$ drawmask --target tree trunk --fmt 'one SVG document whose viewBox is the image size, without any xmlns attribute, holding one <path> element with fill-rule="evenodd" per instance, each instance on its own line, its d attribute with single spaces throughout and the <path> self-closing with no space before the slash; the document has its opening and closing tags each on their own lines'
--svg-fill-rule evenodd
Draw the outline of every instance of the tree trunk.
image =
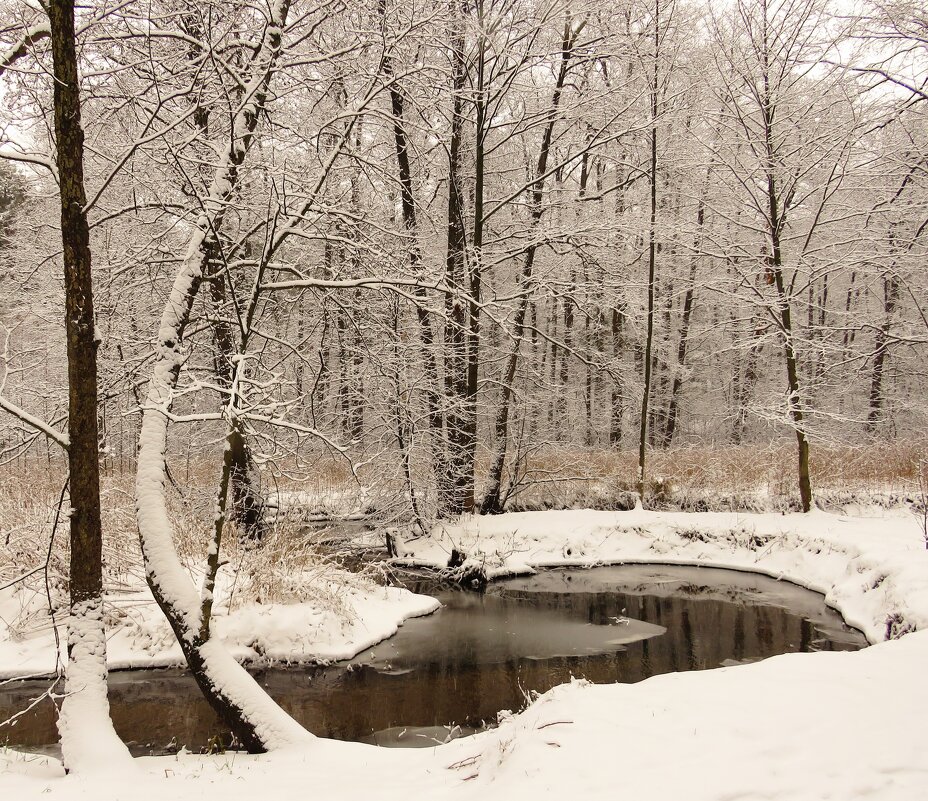
<svg viewBox="0 0 928 801">
<path fill-rule="evenodd" d="M 228 203 L 238 184 L 239 170 L 253 142 L 255 129 L 264 110 L 269 84 L 278 58 L 289 5 L 285 0 L 271 6 L 272 13 L 252 63 L 252 75 L 245 88 L 242 102 L 231 123 L 235 136 L 230 138 L 221 159 L 161 316 L 151 378 L 142 416 L 136 482 L 137 522 L 148 583 L 153 595 L 171 625 L 193 675 L 209 704 L 242 745 L 253 752 L 309 740 L 311 736 L 279 707 L 218 642 L 208 636 L 201 599 L 182 566 L 173 544 L 173 528 L 165 497 L 167 429 L 179 373 L 187 355 L 183 337 L 190 318 L 192 306 L 206 270 L 204 243 L 209 232 L 221 233 Z"/>
<path fill-rule="evenodd" d="M 883 323 L 876 333 L 874 348 L 873 363 L 866 428 L 867 434 L 874 435 L 883 419 L 884 400 L 883 387 L 883 381 L 891 328 L 898 300 L 899 290 L 899 282 L 894 273 L 890 272 L 883 276 L 884 298 L 883 308 L 884 316 Z"/>
<path fill-rule="evenodd" d="M 779 320 L 787 371 L 788 391 L 788 409 L 797 438 L 799 486 L 802 510 L 809 513 L 812 506 L 812 491 L 809 467 L 809 443 L 806 433 L 799 378 L 798 361 L 791 314 L 791 306 L 782 269 L 782 254 L 780 237 L 786 223 L 781 211 L 774 166 L 777 162 L 773 128 L 776 109 L 771 100 L 769 86 L 768 43 L 767 18 L 764 14 L 763 45 L 764 89 L 762 108 L 764 131 L 766 185 L 768 205 L 768 231 L 771 246 L 768 263 L 768 272 L 776 289 Z"/>
<path fill-rule="evenodd" d="M 242 538 L 260 543 L 265 533 L 264 504 L 257 477 L 257 471 L 248 445 L 247 436 L 243 428 L 238 427 L 234 437 L 229 441 L 230 475 L 232 502 L 232 515 L 240 528 Z M 231 325 L 224 317 L 226 298 L 225 284 L 226 276 L 223 265 L 216 264 L 212 269 L 208 267 L 210 278 L 210 292 L 216 317 L 213 327 L 216 350 L 214 354 L 214 369 L 221 387 L 227 391 L 231 390 L 235 368 L 234 359 L 238 351 Z M 210 263 L 210 251 L 218 251 L 218 241 L 211 237 L 205 244 L 207 265 Z"/>
<path fill-rule="evenodd" d="M 624 383 L 621 375 L 617 375 L 614 379 L 611 393 L 609 439 L 610 445 L 616 448 L 621 447 L 623 430 L 623 420 L 625 405 Z M 611 340 L 614 363 L 618 364 L 623 355 L 625 346 L 624 335 L 624 313 L 618 301 L 611 311 Z"/>
<path fill-rule="evenodd" d="M 801 400 L 798 367 L 798 357 L 795 347 L 791 314 L 791 308 L 782 271 L 782 259 L 779 233 L 782 225 L 779 215 L 775 179 L 771 167 L 767 175 L 770 222 L 771 252 L 769 260 L 769 267 L 777 293 L 779 320 L 787 371 L 788 389 L 788 408 L 796 434 L 798 450 L 798 469 L 801 504 L 804 512 L 810 511 L 812 504 L 812 492 L 809 468 L 809 444 L 804 428 L 804 416 Z"/>
<path fill-rule="evenodd" d="M 747 421 L 748 404 L 752 395 L 759 376 L 757 368 L 760 354 L 763 346 L 762 331 L 759 325 L 753 328 L 753 340 L 746 359 L 744 371 L 736 385 L 733 395 L 734 415 L 731 437 L 732 444 L 739 445 L 743 444 Z"/>
<path fill-rule="evenodd" d="M 650 182 L 650 209 L 648 273 L 647 324 L 644 360 L 644 376 L 639 427 L 639 446 L 637 488 L 640 502 L 643 506 L 646 484 L 646 463 L 649 397 L 651 385 L 655 290 L 656 244 L 657 200 L 657 153 L 658 135 L 657 126 L 659 85 L 658 62 L 660 41 L 659 34 L 660 4 L 659 0 L 655 0 L 654 30 L 653 34 L 654 48 L 654 59 L 651 92 L 651 137 L 649 178 Z"/>
<path fill-rule="evenodd" d="M 414 196 L 408 138 L 405 129 L 405 104 L 402 92 L 395 80 L 392 58 L 388 53 L 383 56 L 383 70 L 385 78 L 389 81 L 395 150 L 400 186 L 401 213 L 405 231 L 410 240 L 407 250 L 411 276 L 422 277 L 421 255 L 418 243 L 418 226 Z M 427 292 L 424 287 L 415 287 L 415 296 L 420 300 L 414 305 L 419 332 L 424 376 L 426 407 L 431 437 L 430 449 L 432 473 L 436 477 L 447 475 L 449 469 L 446 460 L 446 451 L 443 441 L 443 416 L 440 402 L 438 369 L 434 352 L 434 335 L 429 311 L 426 305 L 428 300 Z M 386 0 L 380 0 L 379 8 L 382 24 L 386 24 Z M 414 491 L 410 483 L 411 498 Z"/>
<path fill-rule="evenodd" d="M 467 303 L 457 292 L 445 295 L 445 373 L 444 380 L 448 405 L 445 417 L 448 447 L 448 474 L 439 477 L 439 508 L 442 516 L 456 516 L 474 509 L 473 465 L 468 465 L 470 450 L 468 446 L 467 395 L 468 366 L 466 329 L 467 323 Z M 446 256 L 446 284 L 458 291 L 465 290 L 466 255 L 465 212 L 463 192 L 464 180 L 461 154 L 463 130 L 463 106 L 467 75 L 465 60 L 463 22 L 459 8 L 455 13 L 451 35 L 452 59 L 452 115 L 449 150 Z"/>
<path fill-rule="evenodd" d="M 559 375 L 559 411 L 556 422 L 556 435 L 559 440 L 569 441 L 571 439 L 570 404 L 571 397 L 569 360 L 573 344 L 574 310 L 573 306 L 576 284 L 572 273 L 570 282 L 563 299 L 564 328 L 562 339 L 564 346 L 562 353 Z"/>
<path fill-rule="evenodd" d="M 465 442 L 468 490 L 467 498 L 468 510 L 473 512 L 475 504 L 475 477 L 477 438 L 477 399 L 479 383 L 480 345 L 480 308 L 482 289 L 484 222 L 485 139 L 487 133 L 486 116 L 485 62 L 486 48 L 484 37 L 484 0 L 476 0 L 477 21 L 480 34 L 477 58 L 476 90 L 473 101 L 475 106 L 474 215 L 472 238 L 472 258 L 469 265 L 469 292 L 466 342 L 467 366 L 465 397 Z"/>
<path fill-rule="evenodd" d="M 683 307 L 677 353 L 677 359 L 673 382 L 671 388 L 662 443 L 663 448 L 669 448 L 672 444 L 677 428 L 679 409 L 679 399 L 683 384 L 693 307 L 695 299 L 697 269 L 702 241 L 702 233 L 705 222 L 705 200 L 711 178 L 712 165 L 707 170 L 706 180 L 697 207 L 697 231 L 693 245 L 693 253 Z"/>
<path fill-rule="evenodd" d="M 530 299 L 528 289 L 533 273 L 534 261 L 538 246 L 534 240 L 526 250 L 518 286 L 522 293 L 518 303 L 513 323 L 512 338 L 513 344 L 504 368 L 501 386 L 501 395 L 494 426 L 496 439 L 488 473 L 485 492 L 480 508 L 481 514 L 495 514 L 501 512 L 503 504 L 502 477 L 508 443 L 510 405 L 524 332 L 524 323 Z M 540 222 L 544 209 L 542 204 L 549 153 L 560 101 L 574 47 L 579 31 L 572 29 L 569 17 L 564 28 L 561 50 L 561 60 L 535 169 L 535 179 L 529 188 L 530 230 L 534 231 Z"/>
<path fill-rule="evenodd" d="M 57 165 L 59 177 L 64 274 L 69 400 L 68 430 L 69 434 L 68 460 L 70 492 L 70 563 L 69 572 L 70 616 L 68 630 L 66 686 L 58 722 L 65 768 L 80 770 L 107 770 L 130 756 L 111 725 L 107 692 L 106 647 L 102 598 L 102 539 L 98 439 L 97 339 L 94 314 L 90 242 L 83 177 L 83 139 L 72 0 L 52 0 L 48 6 L 54 69 L 54 121 Z"/>
<path fill-rule="evenodd" d="M 222 243 L 217 235 L 211 233 L 204 243 L 204 257 L 210 282 L 210 293 L 214 316 L 213 329 L 216 349 L 214 353 L 214 369 L 219 385 L 226 390 L 230 389 L 233 369 L 233 358 L 237 351 L 231 324 L 226 317 L 227 280 L 231 285 L 233 278 L 223 258 Z M 232 512 L 243 537 L 258 543 L 265 535 L 264 504 L 253 459 L 248 444 L 246 431 L 240 428 L 236 439 L 231 468 Z M 208 34 L 203 28 L 200 14 L 188 13 L 180 17 L 181 28 L 191 41 L 203 42 Z M 193 97 L 194 106 L 192 118 L 195 127 L 204 141 L 208 140 L 210 109 L 202 104 L 199 94 Z M 200 169 L 200 178 L 208 182 L 209 153 L 199 153 L 203 165 Z M 194 62 L 201 52 L 199 46 L 191 45 L 188 56 Z M 297 367 L 297 385 L 301 384 L 301 370 Z"/>
</svg>

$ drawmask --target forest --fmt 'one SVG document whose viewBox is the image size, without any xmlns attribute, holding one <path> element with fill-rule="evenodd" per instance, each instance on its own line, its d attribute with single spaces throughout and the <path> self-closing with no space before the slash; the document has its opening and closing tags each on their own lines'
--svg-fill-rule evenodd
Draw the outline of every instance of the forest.
<svg viewBox="0 0 928 801">
<path fill-rule="evenodd" d="M 928 368 L 928 9 L 914 0 L 224 0 L 0 0 L 0 619 L 0 681 L 48 678 L 25 709 L 0 703 L 0 741 L 43 703 L 58 722 L 61 768 L 74 778 L 133 764 L 107 706 L 108 668 L 187 667 L 225 735 L 223 747 L 257 753 L 316 747 L 306 728 L 274 702 L 248 670 L 256 664 L 325 663 L 351 658 L 437 605 L 392 584 L 391 571 L 417 569 L 483 593 L 496 580 L 551 567 L 664 562 L 755 571 L 816 591 L 871 643 L 892 639 L 884 669 L 904 686 L 928 628 Z M 493 730 L 515 738 L 548 695 Z M 917 780 L 906 774 L 880 798 L 917 798 Z M 914 719 L 899 713 L 880 724 L 910 734 Z M 453 762 L 457 771 L 492 761 L 486 753 Z M 50 779 L 23 774 L 22 798 Z M 60 784 L 54 797 L 103 786 Z M 311 613 L 329 617 L 316 634 L 302 616 Z M 626 608 L 610 608 L 609 619 L 627 626 Z M 146 779 L 152 799 L 171 792 Z M 728 797 L 711 782 L 705 798 Z"/>
</svg>

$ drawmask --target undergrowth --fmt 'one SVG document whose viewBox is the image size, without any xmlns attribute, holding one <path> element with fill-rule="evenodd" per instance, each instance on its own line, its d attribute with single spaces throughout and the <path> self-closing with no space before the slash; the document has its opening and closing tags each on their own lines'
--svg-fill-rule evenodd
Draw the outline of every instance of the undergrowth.
<svg viewBox="0 0 928 801">
<path fill-rule="evenodd" d="M 60 466 L 43 462 L 30 465 L 27 473 L 12 481 L 8 474 L 0 483 L 0 599 L 6 599 L 4 624 L 13 638 L 34 634 L 52 625 L 50 612 L 60 620 L 68 609 L 67 567 L 69 562 L 68 499 L 62 492 L 64 481 Z M 230 611 L 251 603 L 262 604 L 308 602 L 346 618 L 350 615 L 344 591 L 346 585 L 369 586 L 375 582 L 369 572 L 351 573 L 341 568 L 342 556 L 323 529 L 309 530 L 297 516 L 281 515 L 271 520 L 260 546 L 242 537 L 233 522 L 228 523 L 224 535 L 216 609 Z M 103 550 L 107 621 L 115 623 L 132 614 L 132 608 L 121 600 L 144 587 L 145 578 L 136 525 L 132 475 L 103 475 L 101 486 L 101 506 L 104 537 Z M 187 482 L 168 482 L 167 495 L 177 555 L 199 586 L 211 537 L 215 486 L 207 469 L 201 469 L 184 476 Z"/>
<path fill-rule="evenodd" d="M 13 637 L 49 624 L 48 609 L 63 611 L 67 597 L 68 523 L 58 509 L 65 479 L 61 460 L 16 459 L 0 467 L 0 592 L 8 598 L 21 586 L 34 591 L 34 599 L 5 621 Z M 645 502 L 647 508 L 692 511 L 798 511 L 793 447 L 785 443 L 717 448 L 683 448 L 649 452 L 649 487 Z M 338 582 L 348 580 L 340 568 L 339 539 L 322 530 L 311 531 L 299 514 L 274 510 L 267 536 L 260 548 L 241 540 L 230 523 L 223 545 L 223 586 L 228 588 L 227 605 L 233 609 L 245 603 L 282 603 L 308 600 L 334 610 L 344 610 Z M 516 468 L 516 479 L 507 507 L 510 511 L 561 508 L 629 509 L 635 505 L 636 453 L 606 449 L 590 450 L 550 445 L 532 450 Z M 907 506 L 916 511 L 925 509 L 925 441 L 909 441 L 848 446 L 819 446 L 813 449 L 812 471 L 816 502 L 828 510 L 854 505 Z M 267 495 L 296 490 L 325 510 L 361 508 L 381 527 L 409 513 L 404 489 L 383 481 L 375 491 L 362 490 L 341 459 L 322 459 L 312 476 L 289 474 L 284 468 L 261 476 L 262 491 Z M 172 462 L 167 494 L 179 557 L 195 578 L 202 569 L 209 540 L 218 465 L 188 458 Z M 144 571 L 138 545 L 131 471 L 109 472 L 102 477 L 105 583 L 111 597 L 137 590 L 144 582 Z M 349 581 L 366 582 L 370 578 L 361 575 Z"/>
</svg>

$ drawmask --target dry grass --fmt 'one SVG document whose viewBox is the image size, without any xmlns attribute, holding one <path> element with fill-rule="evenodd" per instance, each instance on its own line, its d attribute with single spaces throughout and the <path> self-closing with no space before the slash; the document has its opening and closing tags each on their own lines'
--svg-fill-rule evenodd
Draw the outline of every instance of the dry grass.
<svg viewBox="0 0 928 801">
<path fill-rule="evenodd" d="M 8 464 L 0 475 L 0 585 L 23 586 L 43 596 L 49 591 L 49 603 L 57 613 L 67 607 L 68 526 L 66 517 L 60 516 L 53 541 L 51 535 L 63 484 L 63 465 L 33 459 L 32 463 L 19 462 L 14 471 Z M 232 608 L 252 602 L 282 603 L 312 600 L 322 607 L 347 615 L 347 609 L 335 584 L 336 575 L 344 582 L 344 571 L 337 570 L 340 554 L 306 531 L 304 523 L 284 517 L 272 524 L 260 548 L 246 543 L 231 522 L 224 531 L 223 556 L 227 563 L 225 584 L 232 589 Z M 136 591 L 145 583 L 136 525 L 132 474 L 102 476 L 101 501 L 104 535 L 104 581 L 108 592 Z M 191 573 L 199 574 L 203 569 L 212 532 L 216 469 L 201 462 L 180 474 L 175 463 L 167 495 L 178 556 Z M 34 603 L 4 622 L 17 636 L 49 625 L 45 603 Z M 315 490 L 344 489 L 345 483 L 336 485 L 337 471 L 321 472 Z M 370 581 L 367 576 L 348 579 L 360 583 Z M 110 612 L 118 617 L 118 606 Z"/>
<path fill-rule="evenodd" d="M 648 452 L 651 506 L 692 509 L 781 509 L 796 505 L 795 451 L 790 442 L 737 447 L 689 448 Z M 28 574 L 22 583 L 44 594 L 47 576 L 54 606 L 64 605 L 68 552 L 67 521 L 61 518 L 51 551 L 48 544 L 65 475 L 61 460 L 18 461 L 0 468 L 0 587 Z M 632 451 L 590 450 L 552 445 L 532 451 L 520 467 L 520 482 L 510 508 L 541 508 L 581 506 L 620 508 L 632 504 L 638 455 Z M 922 439 L 850 446 L 813 445 L 812 454 L 813 485 L 819 500 L 839 502 L 875 500 L 889 504 L 909 500 L 917 504 L 919 464 L 928 452 L 928 441 Z M 298 521 L 283 519 L 276 522 L 262 548 L 244 548 L 232 526 L 225 536 L 224 555 L 237 574 L 234 580 L 236 602 L 306 600 L 310 585 L 324 586 L 322 579 L 332 568 L 331 547 L 313 540 Z M 174 460 L 170 466 L 173 482 L 168 491 L 178 553 L 190 570 L 201 569 L 209 540 L 218 466 L 205 460 L 190 461 Z M 112 590 L 139 586 L 144 574 L 138 546 L 131 473 L 104 476 L 102 486 L 105 580 Z M 326 457 L 307 476 L 280 470 L 278 479 L 269 480 L 270 470 L 261 473 L 263 491 L 299 489 L 321 497 L 357 488 L 343 460 Z M 386 482 L 374 502 L 380 523 L 406 507 L 399 487 Z M 338 605 L 334 595 L 327 603 Z"/>
<path fill-rule="evenodd" d="M 721 499 L 723 508 L 731 508 L 733 498 L 741 496 L 764 496 L 774 501 L 791 499 L 798 494 L 795 446 L 788 442 L 743 446 L 678 448 L 670 450 L 648 450 L 647 469 L 652 497 L 658 501 L 668 501 L 673 494 L 683 498 Z M 584 450 L 573 447 L 548 446 L 530 454 L 521 469 L 519 490 L 513 500 L 517 506 L 570 505 L 570 498 L 607 499 L 614 496 L 623 505 L 622 493 L 635 492 L 638 452 L 626 450 Z M 928 452 L 928 440 L 912 440 L 849 446 L 814 444 L 811 453 L 812 487 L 824 498 L 839 493 L 868 494 L 883 497 L 910 497 L 914 490 L 919 462 Z"/>
<path fill-rule="evenodd" d="M 341 568 L 341 554 L 320 541 L 319 533 L 308 533 L 302 523 L 284 520 L 274 523 L 258 548 L 238 538 L 234 529 L 229 531 L 224 551 L 229 564 L 230 588 L 227 597 L 229 611 L 249 603 L 276 604 L 311 602 L 318 607 L 332 610 L 344 618 L 350 617 L 351 611 L 345 600 L 345 585 L 369 586 L 372 580 L 366 572 L 348 573 Z"/>
</svg>

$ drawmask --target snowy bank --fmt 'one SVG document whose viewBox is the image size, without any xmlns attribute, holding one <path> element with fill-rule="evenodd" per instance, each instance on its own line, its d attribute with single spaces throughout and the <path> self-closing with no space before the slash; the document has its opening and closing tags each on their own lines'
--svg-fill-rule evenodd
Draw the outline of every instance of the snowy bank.
<svg viewBox="0 0 928 801">
<path fill-rule="evenodd" d="M 841 612 L 848 623 L 862 630 L 872 643 L 928 627 L 928 554 L 921 531 L 913 515 L 902 509 L 884 512 L 880 517 L 835 515 L 822 512 L 777 514 L 652 512 L 644 510 L 612 512 L 590 510 L 534 512 L 468 518 L 458 525 L 438 527 L 431 538 L 414 540 L 405 544 L 405 564 L 445 566 L 453 548 L 483 567 L 490 577 L 528 573 L 543 567 L 582 566 L 628 563 L 657 563 L 712 566 L 751 571 L 792 582 L 824 594 L 828 604 Z"/>
<path fill-rule="evenodd" d="M 227 610 L 230 586 L 221 584 L 213 625 L 214 632 L 237 659 L 250 662 L 328 662 L 348 658 L 394 634 L 405 619 L 433 612 L 440 606 L 435 599 L 392 587 L 382 587 L 346 573 L 315 580 L 305 601 L 285 603 L 247 603 Z M 108 619 L 107 663 L 110 669 L 184 666 L 184 657 L 164 616 L 145 587 L 133 591 L 107 595 Z M 0 593 L 0 617 L 6 620 L 29 613 L 32 607 L 32 625 L 23 633 L 7 627 L 0 632 L 0 678 L 54 673 L 56 652 L 54 631 L 44 611 L 45 597 L 22 591 Z M 62 650 L 67 639 L 62 628 L 58 633 Z"/>
<path fill-rule="evenodd" d="M 921 801 L 928 786 L 928 759 L 921 736 L 928 706 L 923 666 L 928 662 L 928 633 L 922 632 L 861 651 L 791 654 L 744 666 L 654 677 L 636 685 L 562 685 L 496 729 L 433 749 L 389 749 L 319 739 L 306 749 L 256 757 L 234 754 L 214 756 L 184 755 L 136 760 L 144 775 L 126 783 L 118 773 L 107 777 L 64 777 L 57 760 L 0 751 L 0 790 L 5 798 L 68 801 L 96 798 L 131 801 L 200 801 L 204 798 L 251 801 L 257 796 L 276 798 L 302 797 L 310 787 L 313 795 L 342 801 L 413 798 L 506 800 L 519 799 L 611 799 L 627 797 L 641 801 L 755 799 L 791 801 L 875 799 L 882 801 Z"/>
<path fill-rule="evenodd" d="M 471 799 L 477 792 L 482 799 L 611 799 L 628 796 L 639 801 L 746 799 L 865 799 L 921 801 L 928 791 L 928 756 L 921 737 L 928 711 L 924 666 L 928 663 L 928 631 L 916 631 L 861 651 L 789 654 L 749 665 L 659 676 L 634 685 L 589 685 L 580 681 L 553 689 L 517 716 L 504 716 L 499 728 L 432 749 L 395 750 L 319 739 L 303 748 L 258 757 L 230 754 L 209 757 L 191 754 L 135 760 L 145 778 L 123 782 L 120 776 L 65 777 L 56 759 L 0 751 L 0 791 L 5 799 L 172 799 L 291 797 L 307 793 L 336 799 Z M 609 562 L 661 562 L 713 565 L 758 571 L 818 589 L 874 642 L 925 627 L 928 620 L 928 559 L 915 519 L 899 514 L 876 519 L 812 515 L 671 514 L 639 511 L 622 513 L 572 512 L 529 513 L 470 520 L 437 533 L 433 540 L 408 542 L 409 559 L 443 565 L 454 546 L 498 573 L 525 572 L 544 565 L 591 565 Z"/>
</svg>

